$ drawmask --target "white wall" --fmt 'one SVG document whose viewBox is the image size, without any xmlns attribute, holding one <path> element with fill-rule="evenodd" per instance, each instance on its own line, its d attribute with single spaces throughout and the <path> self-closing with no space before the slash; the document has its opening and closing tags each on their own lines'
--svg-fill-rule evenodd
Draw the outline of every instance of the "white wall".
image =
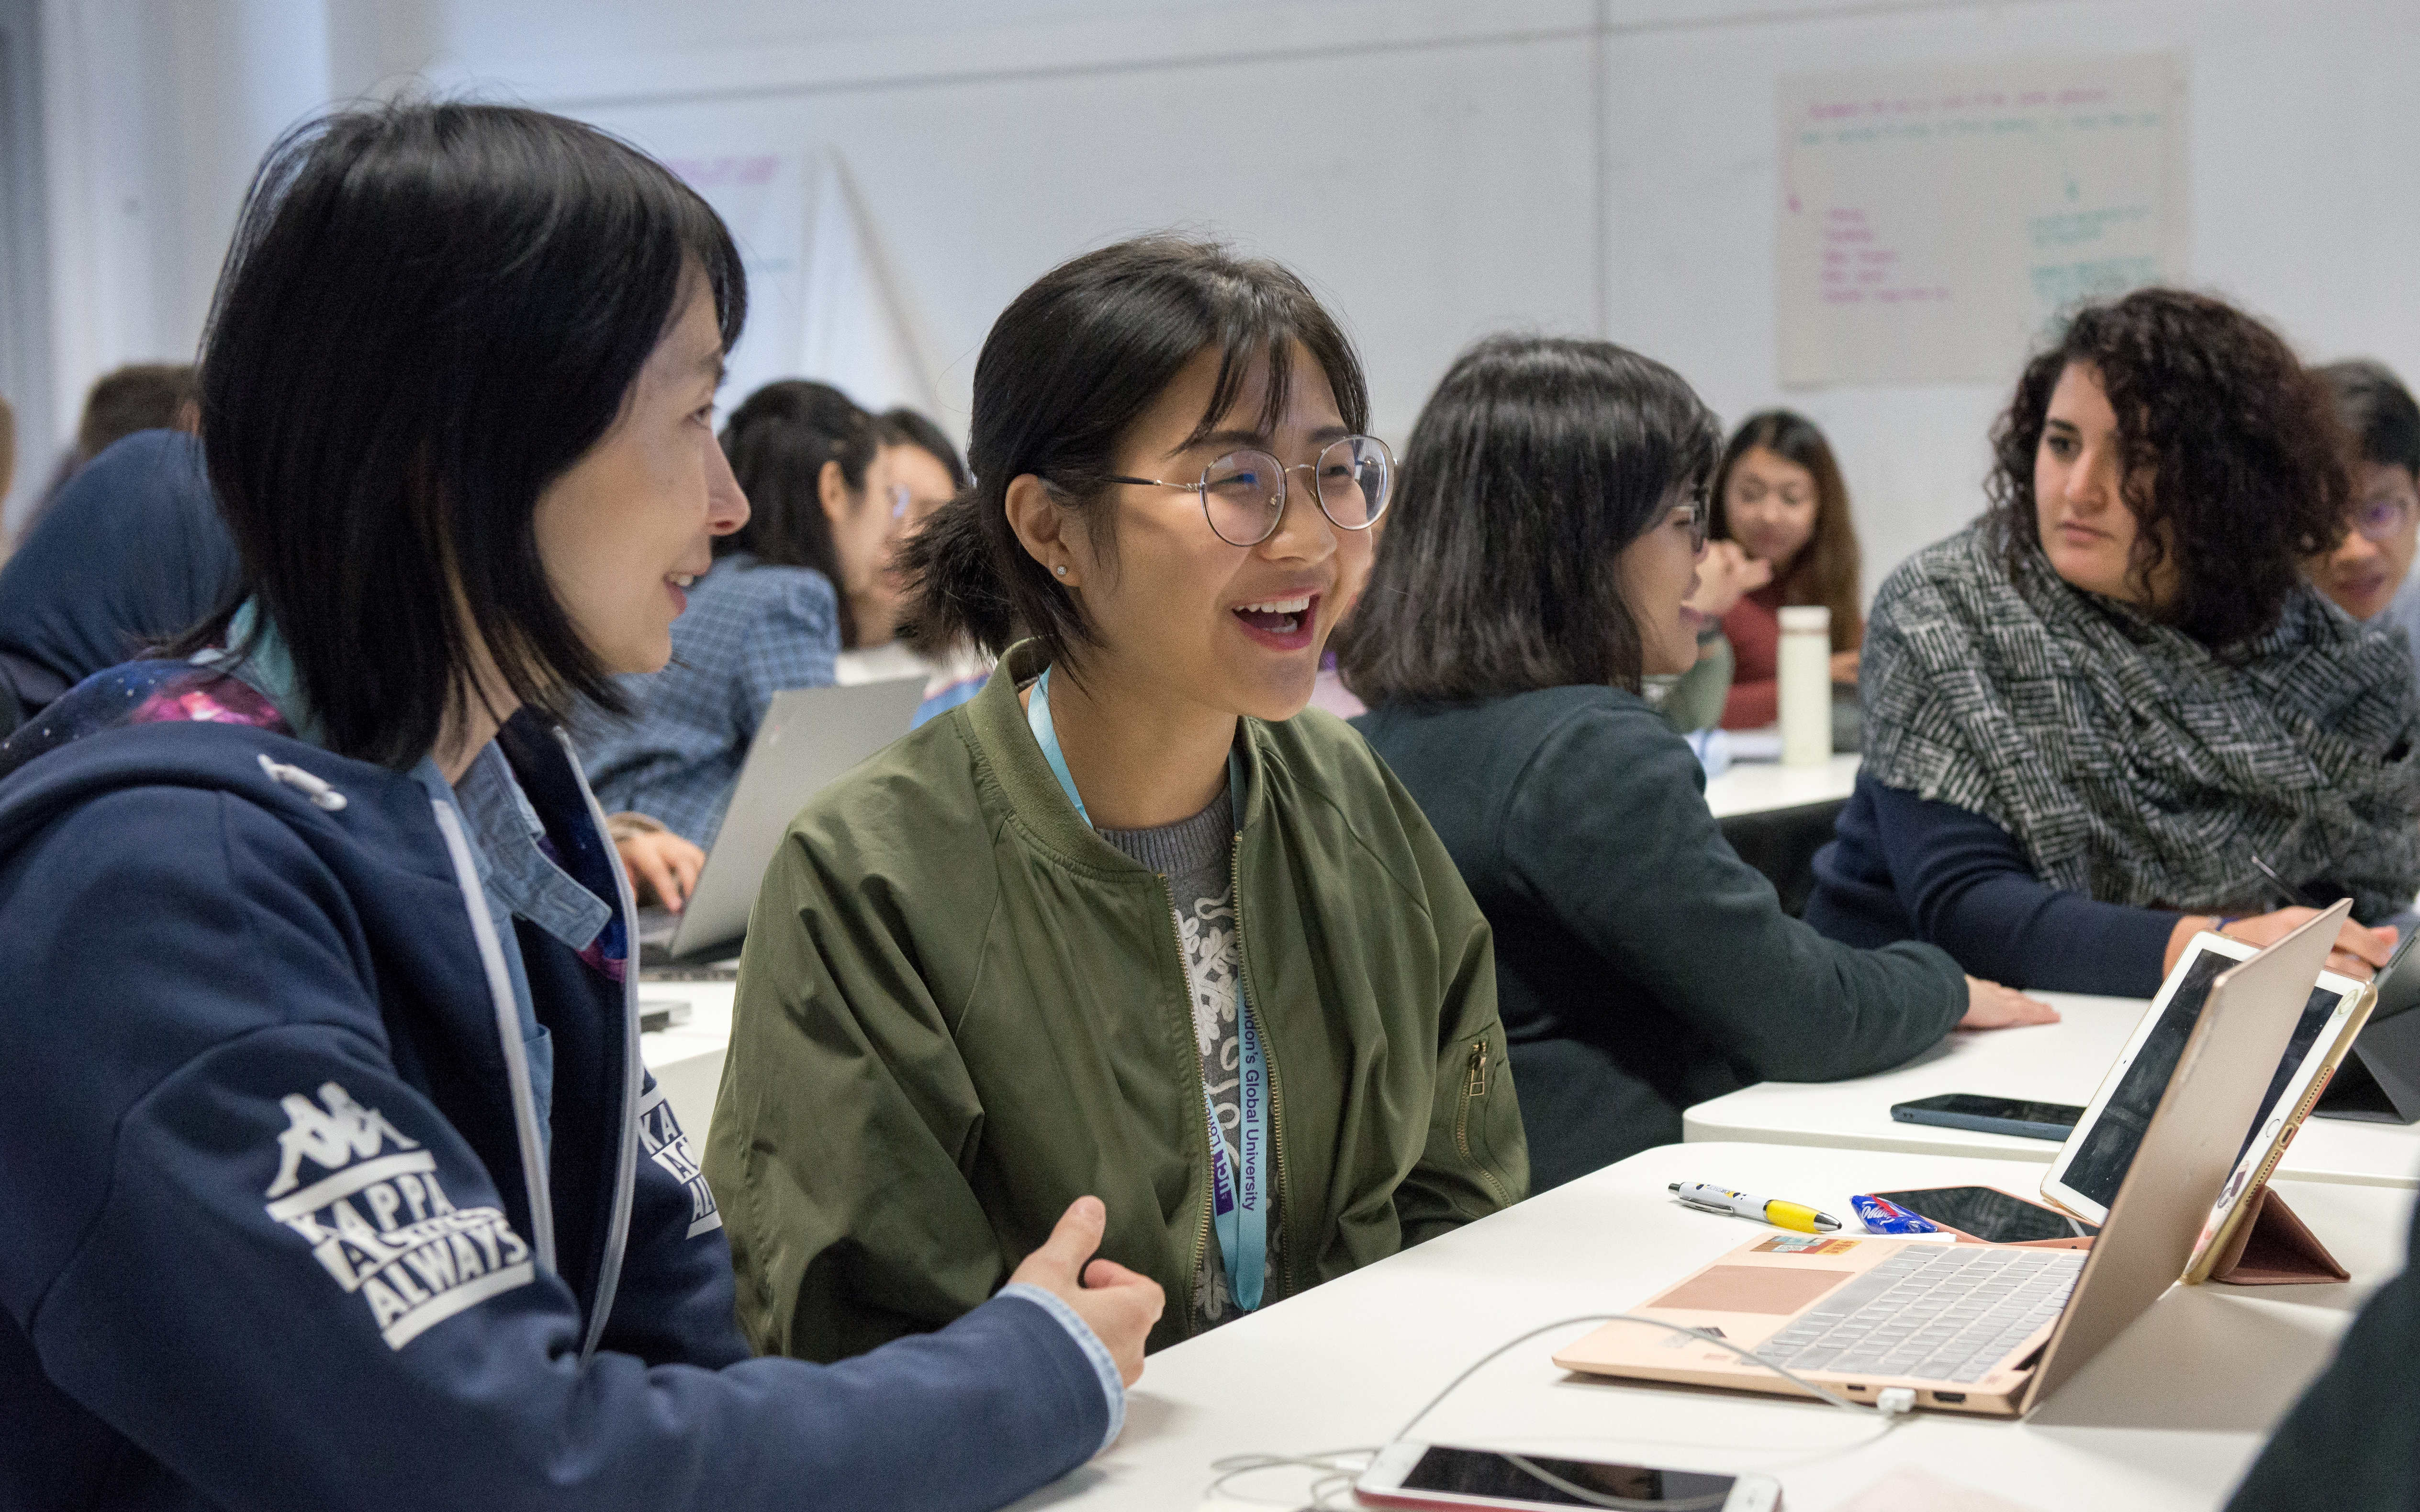
<svg viewBox="0 0 2420 1512">
<path fill-rule="evenodd" d="M 50 358 L 47 258 L 41 152 L 39 0 L 0 0 L 0 392 L 14 409 L 18 454 L 13 486 L 0 486 L 0 523 L 6 523 L 8 497 L 20 486 L 30 492 L 47 463 L 53 372 Z"/>
<path fill-rule="evenodd" d="M 314 99 L 408 81 L 528 101 L 594 119 L 667 155 L 833 147 L 850 166 L 878 243 L 894 259 L 914 337 L 959 426 L 974 353 L 1000 306 L 1051 262 L 1120 235 L 1168 224 L 1215 230 L 1295 265 L 1330 298 L 1365 347 L 1380 430 L 1399 440 L 1457 348 L 1503 325 L 1612 336 L 1676 365 L 1727 418 L 1776 401 L 1802 407 L 1831 428 L 1857 499 L 1873 585 L 1893 562 L 1973 514 L 1998 385 L 1782 392 L 1775 359 L 1775 82 L 1785 72 L 2040 53 L 2179 50 L 2188 58 L 2194 278 L 2273 317 L 2314 358 L 2375 354 L 2420 378 L 2420 310 L 2400 281 L 2420 244 L 2420 116 L 2397 102 L 2420 38 L 2420 7 L 2397 0 L 1300 0 L 1278 6 L 1233 0 L 79 0 L 72 9 L 132 18 L 101 48 L 153 100 L 134 122 L 92 107 L 67 122 L 94 139 L 83 190 L 93 288 L 63 285 L 62 301 L 90 337 L 60 343 L 59 389 L 74 389 L 110 361 L 189 350 L 233 210 L 231 168 Z M 120 183 L 153 185 L 149 216 L 106 214 Z"/>
<path fill-rule="evenodd" d="M 1784 74 L 2045 53 L 2181 51 L 2187 61 L 2191 280 L 2270 317 L 2312 361 L 2371 354 L 2420 382 L 2420 115 L 2410 108 L 2409 60 L 2420 54 L 2420 6 L 2389 0 L 2034 0 L 2034 4 L 1801 7 L 1802 16 L 1623 30 L 1608 40 L 1609 335 L 1676 363 L 1725 416 L 1785 402 L 1816 417 L 1833 437 L 1857 502 L 1870 593 L 1894 563 L 1979 510 L 1987 426 L 2008 395 L 2005 384 L 1783 391 L 1776 378 L 1775 252 L 1778 194 L 1774 83 Z"/>
<path fill-rule="evenodd" d="M 39 17 L 47 314 L 41 343 L 50 381 L 20 440 L 18 485 L 10 497 L 10 523 L 31 502 L 73 433 L 85 393 L 95 377 L 127 362 L 191 362 L 207 315 L 211 289 L 254 165 L 281 130 L 324 103 L 331 91 L 326 6 L 315 0 L 43 0 Z"/>
</svg>

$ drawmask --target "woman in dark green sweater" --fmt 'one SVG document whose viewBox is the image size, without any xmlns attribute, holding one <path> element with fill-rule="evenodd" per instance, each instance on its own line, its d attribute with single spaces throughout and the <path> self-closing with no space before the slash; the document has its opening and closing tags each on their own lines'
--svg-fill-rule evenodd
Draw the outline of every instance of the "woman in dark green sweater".
<svg viewBox="0 0 2420 1512">
<path fill-rule="evenodd" d="M 1702 768 L 1639 692 L 1642 674 L 1684 671 L 1696 657 L 1697 614 L 1685 608 L 1704 542 L 1705 487 L 1720 446 L 1715 419 L 1672 370 L 1606 342 L 1497 336 L 1465 353 L 1426 405 L 1411 439 L 1397 499 L 1342 663 L 1347 684 L 1372 706 L 1356 724 L 1410 790 L 1444 841 L 1495 930 L 1499 999 L 1519 1084 L 1535 1191 L 1680 1136 L 1683 1108 L 1760 1080 L 1827 1080 L 1873 1072 L 1908 1059 L 1951 1030 L 2054 1021 L 2048 1006 L 1965 976 L 1945 952 L 1915 943 L 1860 951 L 1825 939 L 1782 911 L 1771 884 L 1734 855 L 1702 800 Z"/>
</svg>

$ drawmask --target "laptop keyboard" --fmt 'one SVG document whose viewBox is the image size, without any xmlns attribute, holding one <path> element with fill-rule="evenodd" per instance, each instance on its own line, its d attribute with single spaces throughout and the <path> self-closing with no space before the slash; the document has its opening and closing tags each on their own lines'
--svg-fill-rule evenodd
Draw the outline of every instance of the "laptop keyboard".
<svg viewBox="0 0 2420 1512">
<path fill-rule="evenodd" d="M 1973 1245 L 1915 1244 L 1825 1297 L 1758 1350 L 1788 1368 L 1973 1382 L 1986 1374 L 2025 1337 L 2058 1316 L 2086 1258 L 2083 1251 L 1994 1249 Z"/>
</svg>

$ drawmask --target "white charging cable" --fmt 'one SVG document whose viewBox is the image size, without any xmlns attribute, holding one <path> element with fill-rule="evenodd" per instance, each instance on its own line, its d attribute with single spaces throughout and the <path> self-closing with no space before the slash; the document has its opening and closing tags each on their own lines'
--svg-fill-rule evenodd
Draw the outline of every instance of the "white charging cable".
<svg viewBox="0 0 2420 1512">
<path fill-rule="evenodd" d="M 1831 1405 L 1860 1416 L 1880 1416 L 1891 1427 L 1916 1407 L 1916 1391 L 1906 1387 L 1885 1388 L 1871 1404 L 1855 1401 L 1810 1381 L 1754 1350 L 1707 1332 L 1658 1319 L 1626 1314 L 1575 1315 L 1542 1324 L 1498 1345 L 1460 1372 L 1405 1421 L 1388 1442 L 1398 1442 L 1474 1375 L 1511 1350 L 1546 1333 L 1582 1323 L 1621 1321 L 1644 1324 L 1714 1345 L 1772 1372 Z M 1233 1479 L 1258 1472 L 1291 1467 L 1319 1471 L 1307 1504 L 1316 1512 L 1341 1512 L 1352 1504 L 1332 1500 L 1336 1492 L 1348 1489 L 1383 1447 L 1359 1446 L 1295 1456 L 1250 1454 L 1225 1457 L 1212 1462 L 1214 1476 L 1204 1494 L 1215 1499 Z M 1682 1512 L 1696 1503 L 1648 1503 L 1612 1496 L 1571 1484 L 1526 1459 L 1507 1454 L 1507 1458 L 1530 1473 L 1588 1504 L 1631 1512 Z M 1705 1504 L 1719 1507 L 1718 1497 Z"/>
</svg>

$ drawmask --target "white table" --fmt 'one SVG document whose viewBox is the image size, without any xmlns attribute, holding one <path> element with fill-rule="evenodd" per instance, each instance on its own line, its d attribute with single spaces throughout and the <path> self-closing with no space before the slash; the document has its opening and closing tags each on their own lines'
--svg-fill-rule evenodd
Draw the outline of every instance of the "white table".
<svg viewBox="0 0 2420 1512">
<path fill-rule="evenodd" d="M 1861 760 L 1856 754 L 1838 754 L 1822 766 L 1789 766 L 1767 761 L 1737 762 L 1706 783 L 1705 795 L 1711 813 L 1718 820 L 1741 815 L 1846 800 L 1851 795 Z"/>
<path fill-rule="evenodd" d="M 716 981 L 640 982 L 639 996 L 643 1006 L 673 1001 L 689 1005 L 691 1015 L 685 1023 L 640 1037 L 643 1061 L 654 1075 L 696 1149 L 702 1153 L 724 1063 L 731 1028 L 736 983 L 728 980 Z"/>
<path fill-rule="evenodd" d="M 1895 1103 L 1953 1091 L 2086 1104 L 2149 1005 L 2145 1000 L 2047 993 L 2038 995 L 2061 1010 L 2061 1024 L 1980 1032 L 1960 1032 L 1904 1066 L 1869 1077 L 1826 1084 L 1762 1083 L 1691 1107 L 1683 1114 L 1684 1141 L 1745 1141 L 1962 1155 L 2048 1165 L 2061 1147 L 2047 1141 L 1894 1121 L 1888 1110 Z M 2279 1179 L 2411 1188 L 2420 1183 L 2420 1127 L 2315 1118 L 2307 1120 L 2280 1161 Z"/>
<path fill-rule="evenodd" d="M 1705 1390 L 1621 1384 L 1564 1374 L 1550 1364 L 1552 1350 L 1595 1326 L 1578 1323 L 1521 1345 L 1475 1376 L 1420 1426 L 1428 1440 L 1778 1477 L 1790 1512 L 1825 1512 L 1893 1470 L 1911 1463 L 2043 1512 L 2212 1508 L 2240 1476 L 2272 1427 L 2322 1365 L 2359 1299 L 2399 1266 L 2412 1193 L 2342 1183 L 2289 1186 L 2289 1200 L 2356 1277 L 2349 1286 L 2174 1288 L 2024 1423 L 1920 1413 L 1894 1429 L 1818 1403 Z M 1704 1180 L 1843 1209 L 1849 1191 L 1984 1181 L 1997 1174 L 1990 1161 L 1770 1145 L 1700 1145 L 1657 1149 L 1153 1357 L 1129 1400 L 1126 1430 L 1110 1452 L 1018 1505 L 1181 1509 L 1202 1506 L 1213 1458 L 1251 1452 L 1306 1453 L 1382 1443 L 1463 1367 L 1522 1331 L 1568 1316 L 1622 1311 L 1762 1231 L 1751 1224 L 1681 1208 L 1664 1189 L 1669 1180 Z M 1309 1478 L 1291 1470 L 1257 1476 L 1235 1489 L 1295 1506 Z"/>
</svg>

